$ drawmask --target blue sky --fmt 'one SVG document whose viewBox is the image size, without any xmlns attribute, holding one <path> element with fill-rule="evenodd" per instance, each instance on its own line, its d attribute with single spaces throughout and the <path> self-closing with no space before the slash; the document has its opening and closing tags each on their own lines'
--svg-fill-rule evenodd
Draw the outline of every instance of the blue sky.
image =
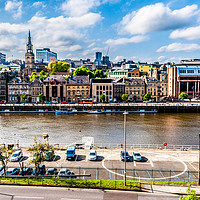
<svg viewBox="0 0 200 200">
<path fill-rule="evenodd" d="M 109 47 L 109 55 L 111 60 L 116 62 L 124 58 L 144 62 L 142 61 L 151 62 L 158 61 L 162 63 L 172 61 L 177 63 L 182 59 L 187 59 L 200 58 L 200 2 L 196 0 L 175 0 L 169 1 L 165 0 L 161 1 L 133 0 L 49 0 L 44 1 L 22 0 L 0 0 L 0 11 L 1 15 L 0 22 L 0 52 L 6 53 L 8 59 L 15 58 L 24 59 L 25 47 L 29 29 L 31 29 L 31 33 L 34 49 L 47 47 L 58 53 L 58 59 L 72 58 L 70 59 L 89 58 L 94 59 L 95 51 L 102 51 L 104 56 L 106 53 Z"/>
</svg>

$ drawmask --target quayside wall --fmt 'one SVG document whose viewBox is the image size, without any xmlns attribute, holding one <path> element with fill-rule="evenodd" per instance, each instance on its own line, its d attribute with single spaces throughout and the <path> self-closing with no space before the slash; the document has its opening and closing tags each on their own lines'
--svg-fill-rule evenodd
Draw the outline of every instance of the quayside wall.
<svg viewBox="0 0 200 200">
<path fill-rule="evenodd" d="M 108 103 L 86 104 L 35 104 L 31 103 L 13 104 L 0 104 L 0 111 L 1 113 L 8 112 L 45 112 L 50 113 L 56 111 L 54 110 L 67 109 L 75 109 L 79 111 L 95 110 L 97 109 L 101 110 L 122 111 L 126 110 L 129 111 L 156 111 L 159 113 L 199 113 L 200 111 L 200 101 L 199 103 L 193 102 L 184 102 L 180 103 Z"/>
</svg>

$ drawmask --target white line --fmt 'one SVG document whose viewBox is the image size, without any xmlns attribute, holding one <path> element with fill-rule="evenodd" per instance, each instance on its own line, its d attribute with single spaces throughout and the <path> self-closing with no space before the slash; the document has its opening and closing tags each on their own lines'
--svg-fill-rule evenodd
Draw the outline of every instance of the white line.
<svg viewBox="0 0 200 200">
<path fill-rule="evenodd" d="M 17 199 L 15 198 L 20 199 L 44 199 L 44 197 L 37 197 L 23 196 L 14 196 L 14 199 Z"/>
<path fill-rule="evenodd" d="M 154 166 L 154 165 L 151 159 L 150 158 L 150 163 L 153 168 Z"/>
<path fill-rule="evenodd" d="M 182 175 L 183 174 L 187 171 L 187 165 L 181 160 L 173 156 L 168 155 L 168 156 L 165 157 L 170 157 L 177 161 L 181 162 L 184 166 L 185 168 L 182 172 L 174 176 L 162 178 L 154 178 L 154 180 L 160 180 L 173 178 L 177 178 L 177 177 Z M 119 154 L 117 153 L 115 154 L 111 154 L 106 158 L 102 161 L 102 164 L 103 168 L 110 172 L 119 176 L 124 177 L 124 175 L 117 173 L 107 168 L 104 163 L 106 159 L 110 158 L 110 157 Z M 149 178 L 140 177 L 140 179 L 147 180 L 152 180 Z M 138 177 L 128 176 L 126 177 L 129 178 L 133 178 L 138 179 Z M 160 156 L 163 154 L 159 154 Z"/>
<path fill-rule="evenodd" d="M 134 165 L 136 168 L 136 162 L 134 160 Z"/>
</svg>

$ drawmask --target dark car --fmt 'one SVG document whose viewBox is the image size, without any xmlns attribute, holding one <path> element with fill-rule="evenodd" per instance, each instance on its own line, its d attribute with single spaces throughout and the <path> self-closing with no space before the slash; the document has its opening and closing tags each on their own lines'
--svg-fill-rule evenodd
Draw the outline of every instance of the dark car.
<svg viewBox="0 0 200 200">
<path fill-rule="evenodd" d="M 5 173 L 5 175 L 9 176 L 10 175 L 18 175 L 20 171 L 20 169 L 18 168 L 8 168 L 8 169 Z"/>
<path fill-rule="evenodd" d="M 61 168 L 58 174 L 60 178 L 61 177 L 62 177 L 70 175 L 74 175 L 74 173 L 67 168 Z M 69 178 L 71 178 L 70 176 Z"/>
<path fill-rule="evenodd" d="M 55 157 L 54 151 L 48 151 L 45 155 L 45 160 L 47 161 L 51 161 L 55 160 L 56 156 Z"/>
<path fill-rule="evenodd" d="M 121 151 L 120 155 L 121 161 L 124 161 L 125 160 L 125 156 L 126 157 L 126 161 L 131 161 L 131 157 L 126 150 L 126 156 L 125 155 L 125 151 L 123 151 L 125 150 Z"/>
<path fill-rule="evenodd" d="M 19 173 L 19 175 L 31 175 L 33 171 L 33 169 L 31 168 L 23 168 L 23 172 L 22 169 Z"/>
<path fill-rule="evenodd" d="M 48 168 L 46 172 L 46 175 L 57 175 L 58 173 L 56 168 Z"/>
<path fill-rule="evenodd" d="M 35 171 L 36 171 L 36 175 L 45 175 L 46 171 L 45 165 L 41 164 L 35 169 L 37 170 L 34 169 L 32 173 L 32 175 L 35 175 Z"/>
</svg>

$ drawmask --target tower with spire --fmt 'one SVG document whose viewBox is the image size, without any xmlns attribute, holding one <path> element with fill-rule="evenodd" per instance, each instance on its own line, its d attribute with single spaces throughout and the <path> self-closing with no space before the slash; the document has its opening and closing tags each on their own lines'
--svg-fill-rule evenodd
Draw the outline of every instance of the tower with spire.
<svg viewBox="0 0 200 200">
<path fill-rule="evenodd" d="M 31 36 L 30 31 L 29 29 L 28 41 L 26 45 L 25 61 L 25 67 L 26 73 L 28 76 L 28 74 L 31 70 L 32 72 L 35 67 L 35 56 L 33 52 L 33 46 L 31 42 Z"/>
</svg>

